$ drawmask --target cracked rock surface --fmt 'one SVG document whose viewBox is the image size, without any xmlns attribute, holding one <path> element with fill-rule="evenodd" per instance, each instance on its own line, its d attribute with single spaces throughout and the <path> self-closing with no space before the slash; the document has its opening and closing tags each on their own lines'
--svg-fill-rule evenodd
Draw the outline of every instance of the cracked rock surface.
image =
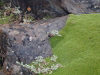
<svg viewBox="0 0 100 75">
<path fill-rule="evenodd" d="M 3 67 L 3 71 L 5 74 L 6 75 L 36 75 L 34 74 L 28 70 L 24 68 L 19 65 L 16 64 L 16 61 L 21 62 L 25 63 L 23 64 L 28 64 L 32 62 L 32 60 L 33 62 L 35 57 L 40 56 L 47 57 L 52 55 L 52 52 L 50 44 L 48 38 L 49 40 L 49 35 L 48 33 L 53 30 L 60 30 L 64 26 L 66 22 L 67 16 L 62 16 L 64 17 L 59 17 L 54 19 L 39 21 L 36 22 L 32 24 L 17 24 L 13 25 L 15 24 L 7 25 L 9 24 L 1 25 L 0 26 L 0 57 L 4 58 Z"/>
</svg>

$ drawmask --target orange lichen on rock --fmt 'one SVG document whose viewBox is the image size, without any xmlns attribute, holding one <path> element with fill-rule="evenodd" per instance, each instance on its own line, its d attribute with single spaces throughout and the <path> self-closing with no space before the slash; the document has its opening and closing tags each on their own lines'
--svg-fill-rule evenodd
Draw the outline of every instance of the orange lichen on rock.
<svg viewBox="0 0 100 75">
<path fill-rule="evenodd" d="M 27 8 L 27 11 L 31 12 L 29 11 L 31 11 L 31 7 L 29 5 Z"/>
</svg>

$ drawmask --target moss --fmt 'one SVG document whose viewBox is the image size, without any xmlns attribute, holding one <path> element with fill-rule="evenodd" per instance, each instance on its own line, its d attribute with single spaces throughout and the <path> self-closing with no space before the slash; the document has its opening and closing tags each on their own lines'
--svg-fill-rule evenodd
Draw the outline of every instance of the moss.
<svg viewBox="0 0 100 75">
<path fill-rule="evenodd" d="M 12 14 L 9 16 L 2 16 L 0 19 L 0 24 L 9 24 L 13 19 L 12 20 L 13 15 Z"/>
<path fill-rule="evenodd" d="M 59 32 L 64 36 L 60 37 L 54 37 L 50 39 L 51 45 L 52 45 L 53 53 L 59 57 L 58 60 L 62 65 L 63 63 L 64 68 L 58 70 L 53 73 L 52 75 L 100 75 L 100 14 L 85 14 L 83 15 L 70 15 L 69 20 L 68 18 L 67 25 Z"/>
<path fill-rule="evenodd" d="M 4 5 L 4 1 L 2 0 L 0 0 L 0 6 L 3 6 Z"/>
</svg>

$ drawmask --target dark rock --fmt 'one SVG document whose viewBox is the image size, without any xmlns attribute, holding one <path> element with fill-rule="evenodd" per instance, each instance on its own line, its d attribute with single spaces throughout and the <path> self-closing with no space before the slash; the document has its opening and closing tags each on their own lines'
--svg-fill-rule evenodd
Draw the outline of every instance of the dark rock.
<svg viewBox="0 0 100 75">
<path fill-rule="evenodd" d="M 35 19 L 40 19 L 47 16 L 54 17 L 62 16 L 67 15 L 71 13 L 75 14 L 79 14 L 86 13 L 84 14 L 91 13 L 100 12 L 100 0 L 15 0 L 9 1 L 11 0 L 5 0 L 3 1 L 7 1 L 8 4 L 8 1 L 12 3 L 12 7 L 18 6 L 16 7 L 20 6 L 20 10 L 24 11 L 23 12 L 22 14 L 27 11 L 27 13 L 32 13 L 32 17 L 33 15 Z M 30 12 L 28 11 L 27 10 L 28 6 L 29 8 L 30 6 L 31 10 Z"/>
<path fill-rule="evenodd" d="M 65 24 L 67 16 L 65 16 L 63 17 L 53 19 L 40 21 L 36 22 L 33 24 L 27 24 L 11 25 L 0 25 L 0 53 L 1 53 L 0 57 L 3 57 L 4 59 L 3 66 L 3 70 L 6 75 L 33 75 L 31 74 L 33 73 L 28 70 L 24 68 L 19 65 L 16 64 L 16 61 L 21 62 L 23 62 L 25 64 L 29 64 L 33 61 L 35 57 L 40 56 L 47 57 L 52 55 L 51 47 L 49 43 L 48 31 L 49 32 L 53 30 L 60 30 Z"/>
<path fill-rule="evenodd" d="M 19 3 L 16 3 L 18 1 L 14 0 L 12 1 L 15 2 L 14 4 L 18 6 L 19 4 L 22 10 L 24 9 L 24 11 L 28 11 L 26 10 L 29 5 L 32 9 L 31 13 L 32 12 L 34 14 L 35 18 L 42 18 L 46 16 L 48 16 L 48 15 L 53 17 L 66 15 L 71 13 L 76 14 L 86 13 L 84 14 L 94 12 L 100 12 L 100 0 L 18 0 Z"/>
</svg>

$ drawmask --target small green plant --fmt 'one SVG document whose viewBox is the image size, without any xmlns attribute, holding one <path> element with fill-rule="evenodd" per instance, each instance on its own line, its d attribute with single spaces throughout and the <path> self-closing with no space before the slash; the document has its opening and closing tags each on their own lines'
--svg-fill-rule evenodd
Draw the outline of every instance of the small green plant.
<svg viewBox="0 0 100 75">
<path fill-rule="evenodd" d="M 18 63 L 20 62 L 15 62 L 18 64 L 26 68 L 31 70 L 33 72 L 37 74 L 38 74 L 42 75 L 40 74 L 44 75 L 48 74 L 52 74 L 54 70 L 56 70 L 61 67 L 62 67 L 62 65 L 57 63 L 56 61 L 58 57 L 54 55 L 49 59 L 47 60 L 45 59 L 41 56 L 36 57 L 34 63 L 33 61 L 31 65 L 25 64 L 22 63 L 24 62 Z"/>
<path fill-rule="evenodd" d="M 3 5 L 2 8 L 4 9 L 0 9 L 0 24 L 5 24 L 14 22 L 22 20 L 21 19 L 21 11 L 18 9 L 21 7 L 16 7 L 12 8 L 11 5 L 11 3 L 7 3 Z"/>
<path fill-rule="evenodd" d="M 33 14 L 29 13 L 28 15 L 26 11 L 24 14 L 23 23 L 25 24 L 33 22 L 35 20 L 33 16 L 30 16 Z"/>
<path fill-rule="evenodd" d="M 20 7 L 11 7 L 11 3 L 5 3 L 2 7 L 2 9 L 0 9 L 0 20 L 2 20 L 1 23 L 3 20 L 4 25 L 6 22 L 4 22 L 4 19 L 5 18 L 10 17 L 8 16 L 13 15 L 12 18 L 11 16 L 9 20 L 7 20 L 7 24 L 10 19 L 10 23 L 15 22 L 13 23 L 18 23 L 22 22 L 26 24 L 30 23 L 34 21 L 34 18 L 31 13 L 27 13 L 27 10 L 25 13 L 24 12 L 22 16 L 22 10 L 21 12 Z M 3 1 L 3 0 L 0 1 L 0 2 Z M 6 20 L 5 19 L 5 21 L 6 21 Z M 3 17 L 4 17 L 4 18 L 3 18 Z"/>
<path fill-rule="evenodd" d="M 17 15 L 21 14 L 21 13 L 20 9 L 19 11 L 20 7 L 15 7 L 13 13 L 15 14 L 19 14 Z"/>
<path fill-rule="evenodd" d="M 63 35 L 60 35 L 59 31 L 57 30 L 51 30 L 53 31 L 47 33 L 51 36 L 61 36 Z"/>
<path fill-rule="evenodd" d="M 43 20 L 47 20 L 53 18 L 52 16 L 46 15 L 48 16 L 45 16 L 44 15 Z"/>
<path fill-rule="evenodd" d="M 10 14 L 10 16 L 2 16 L 0 19 L 0 24 L 7 24 L 11 22 L 12 21 L 11 17 L 12 19 L 13 14 Z"/>
<path fill-rule="evenodd" d="M 4 5 L 4 1 L 2 0 L 0 0 L 0 6 L 3 6 Z"/>
</svg>

